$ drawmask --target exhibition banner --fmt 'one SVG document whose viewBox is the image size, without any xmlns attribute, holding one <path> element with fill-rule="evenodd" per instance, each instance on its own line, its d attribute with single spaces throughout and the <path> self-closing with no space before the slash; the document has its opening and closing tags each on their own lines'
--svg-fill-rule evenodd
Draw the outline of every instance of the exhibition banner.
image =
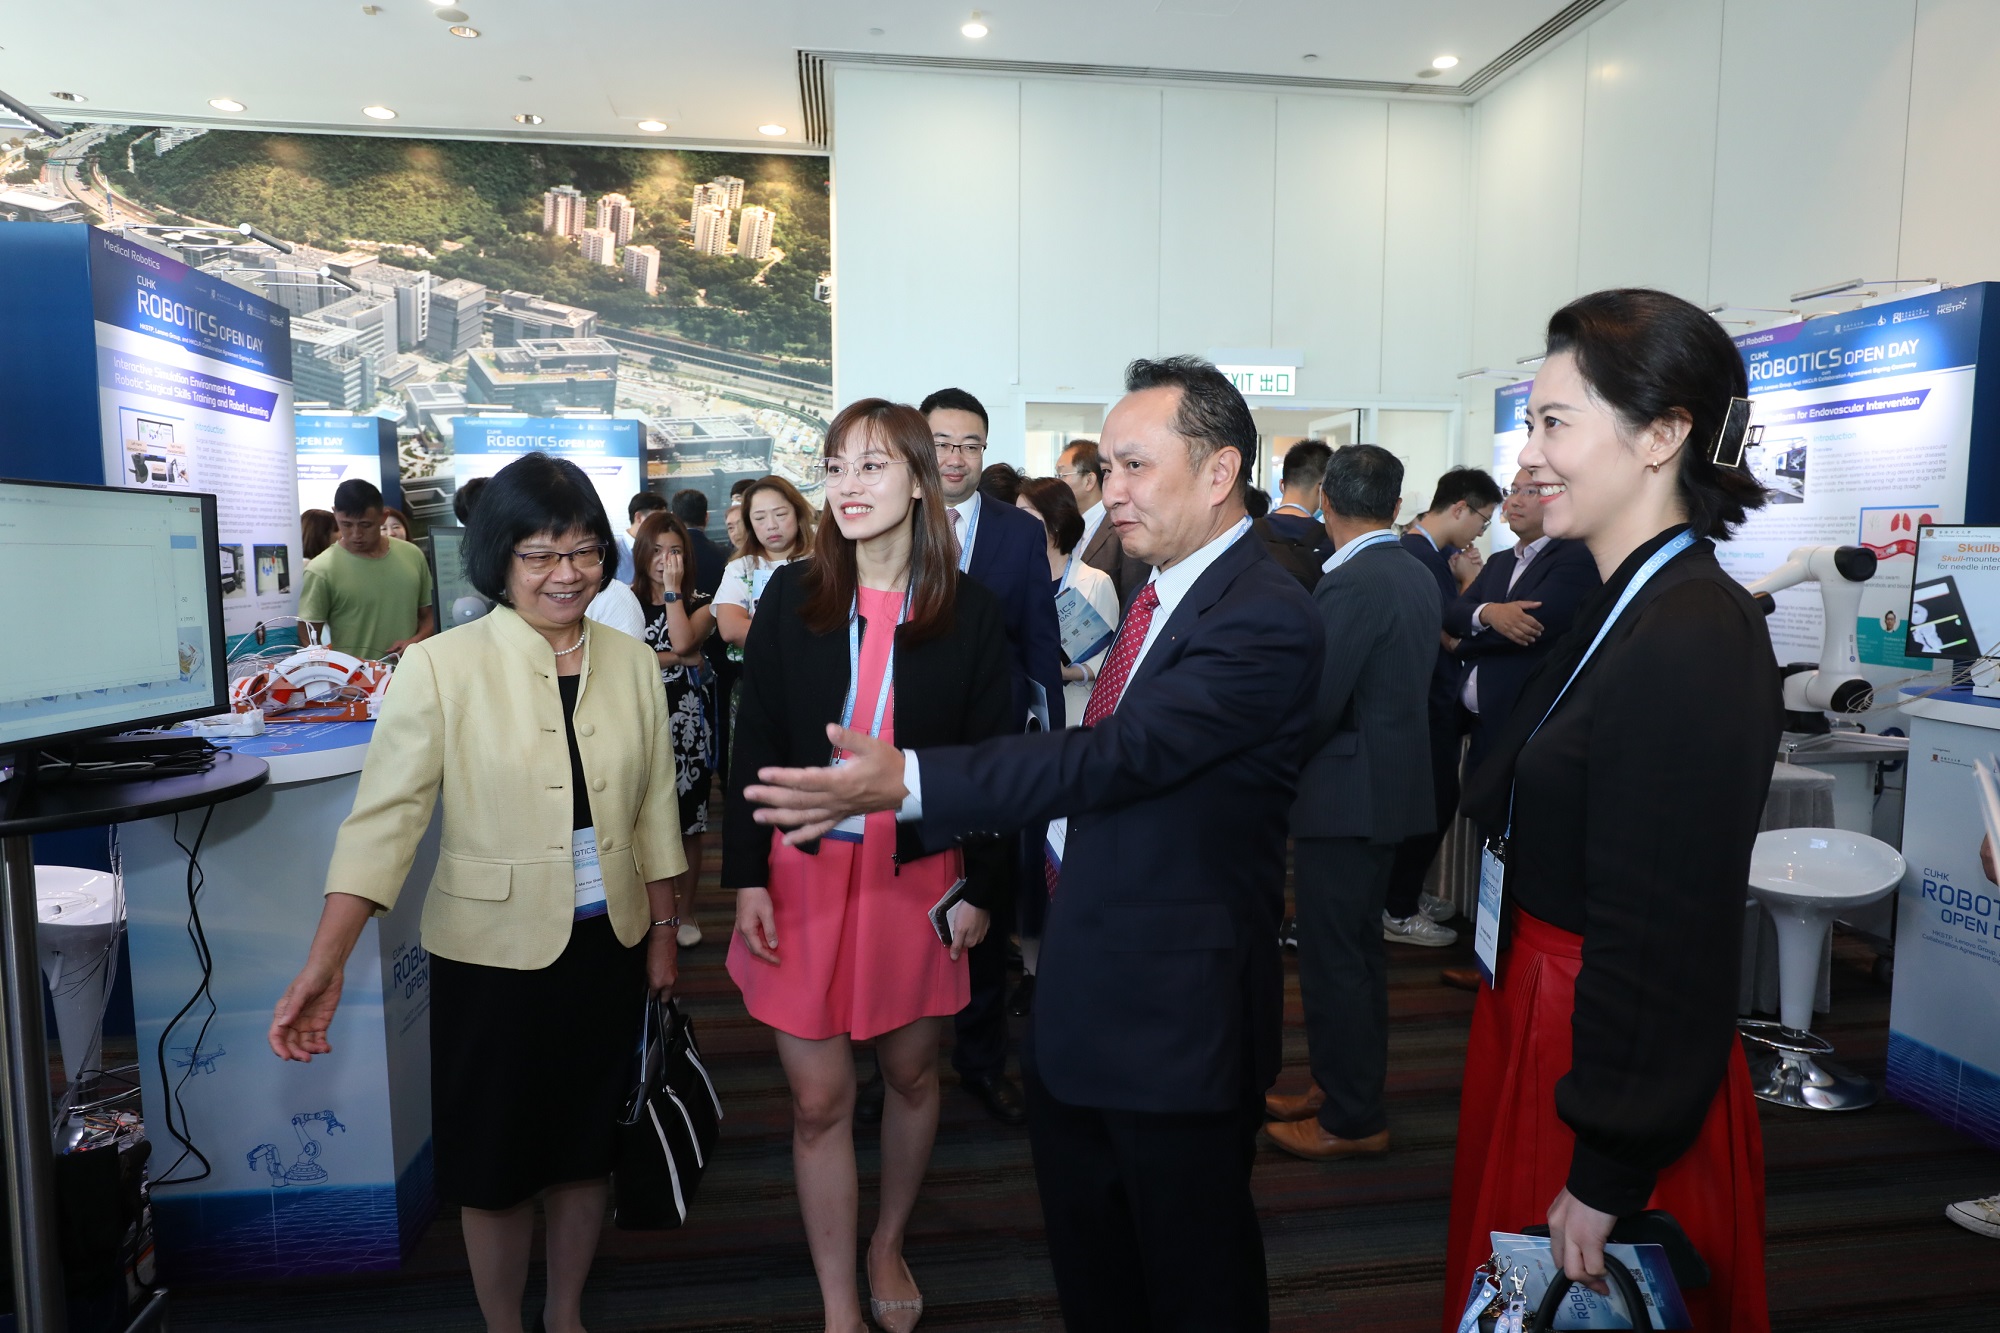
<svg viewBox="0 0 2000 1333">
<path fill-rule="evenodd" d="M 644 487 L 641 466 L 641 422 L 628 418 L 548 418 L 491 416 L 454 418 L 454 482 L 456 487 L 475 477 L 490 477 L 508 463 L 530 452 L 540 452 L 575 463 L 584 471 L 598 491 L 615 532 L 624 529 L 628 502 Z"/>
<path fill-rule="evenodd" d="M 89 250 L 90 295 L 94 319 L 103 473 L 106 482 L 135 488 L 207 492 L 217 495 L 225 631 L 235 643 L 261 623 L 295 614 L 300 569 L 300 511 L 293 457 L 291 317 L 283 307 L 144 245 L 93 228 Z"/>
<path fill-rule="evenodd" d="M 1880 563 L 1864 594 L 1857 625 L 1857 652 L 1878 680 L 1929 667 L 1928 660 L 1906 657 L 1903 620 L 1909 612 L 1916 532 L 1922 525 L 1964 522 L 1986 284 L 1918 295 L 1857 310 L 1756 331 L 1734 338 L 1745 362 L 1760 440 L 1747 449 L 1744 462 L 1765 488 L 1768 500 L 1717 553 L 1726 569 L 1747 584 L 1769 573 L 1800 545 L 1859 543 L 1873 549 Z M 1816 585 L 1779 592 L 1768 625 L 1779 662 L 1817 661 L 1823 635 L 1822 601 Z"/>
<path fill-rule="evenodd" d="M 1514 473 L 1519 467 L 1519 456 L 1527 441 L 1527 405 L 1533 380 L 1524 380 L 1496 390 L 1494 398 L 1494 430 L 1492 474 L 1504 490 L 1510 485 Z M 1406 503 L 1405 517 L 1414 516 L 1415 510 Z M 1509 539 L 1503 535 L 1496 539 L 1503 542 Z"/>
<path fill-rule="evenodd" d="M 371 415 L 300 414 L 295 415 L 296 462 L 299 509 L 331 510 L 335 490 L 346 480 L 358 478 L 382 489 L 384 481 L 380 444 L 382 419 Z"/>
</svg>

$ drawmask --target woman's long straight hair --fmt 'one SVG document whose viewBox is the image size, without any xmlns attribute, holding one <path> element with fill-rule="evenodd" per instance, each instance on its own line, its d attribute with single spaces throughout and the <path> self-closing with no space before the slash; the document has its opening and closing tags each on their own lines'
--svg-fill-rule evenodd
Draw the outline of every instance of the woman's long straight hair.
<svg viewBox="0 0 2000 1333">
<path fill-rule="evenodd" d="M 913 500 L 910 570 L 913 587 L 910 616 L 898 638 L 911 643 L 947 633 L 952 629 L 957 576 L 957 555 L 941 495 L 942 487 L 931 433 L 926 419 L 911 406 L 873 397 L 858 401 L 839 412 L 828 428 L 823 457 L 836 458 L 851 441 L 856 456 L 871 445 L 907 464 L 921 494 Z M 802 582 L 805 595 L 799 614 L 813 633 L 831 633 L 845 624 L 854 601 L 858 579 L 855 543 L 842 535 L 829 498 L 818 522 L 814 545 Z"/>
</svg>

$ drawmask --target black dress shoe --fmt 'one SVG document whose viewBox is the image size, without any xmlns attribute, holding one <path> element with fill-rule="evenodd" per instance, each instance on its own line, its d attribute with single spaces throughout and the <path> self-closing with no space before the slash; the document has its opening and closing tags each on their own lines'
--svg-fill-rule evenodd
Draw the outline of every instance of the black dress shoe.
<svg viewBox="0 0 2000 1333">
<path fill-rule="evenodd" d="M 855 1121 L 863 1123 L 879 1123 L 883 1116 L 885 1096 L 885 1082 L 878 1066 L 871 1077 L 858 1088 L 854 1115 Z"/>
<path fill-rule="evenodd" d="M 1008 1012 L 1015 1017 L 1025 1017 L 1031 1012 L 1035 993 L 1036 979 L 1035 975 L 1031 973 L 1023 976 L 1008 1001 Z"/>
<path fill-rule="evenodd" d="M 1296 917 L 1286 917 L 1282 923 L 1279 934 L 1279 941 L 1282 948 L 1295 951 L 1299 948 L 1299 941 Z"/>
<path fill-rule="evenodd" d="M 1027 1111 L 1022 1093 L 1017 1084 L 1003 1073 L 999 1075 L 961 1075 L 961 1086 L 982 1103 L 993 1118 L 1006 1125 L 1015 1127 L 1026 1125 Z"/>
</svg>

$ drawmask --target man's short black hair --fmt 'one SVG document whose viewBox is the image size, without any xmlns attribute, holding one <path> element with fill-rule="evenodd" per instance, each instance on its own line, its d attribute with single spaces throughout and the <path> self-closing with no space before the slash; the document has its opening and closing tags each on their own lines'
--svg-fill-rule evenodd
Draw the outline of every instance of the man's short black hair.
<svg viewBox="0 0 2000 1333">
<path fill-rule="evenodd" d="M 1232 383 L 1210 362 L 1188 354 L 1158 359 L 1136 359 L 1128 365 L 1125 378 L 1126 392 L 1136 392 L 1157 387 L 1178 387 L 1182 394 L 1170 427 L 1188 443 L 1191 465 L 1200 466 L 1219 448 L 1235 448 L 1241 459 L 1239 477 L 1247 480 L 1257 449 L 1257 431 L 1248 404 Z"/>
<path fill-rule="evenodd" d="M 487 485 L 489 479 L 485 477 L 473 477 L 456 486 L 453 501 L 453 512 L 461 527 L 469 528 L 479 503 L 481 493 Z"/>
<path fill-rule="evenodd" d="M 1505 498 L 1498 484 L 1488 472 L 1478 467 L 1462 466 L 1449 469 L 1439 479 L 1427 513 L 1440 513 L 1463 501 L 1473 510 L 1497 507 Z"/>
<path fill-rule="evenodd" d="M 732 502 L 756 485 L 765 478 L 759 477 L 745 477 L 731 484 L 730 493 Z"/>
<path fill-rule="evenodd" d="M 706 495 L 698 489 L 688 488 L 676 493 L 671 499 L 670 509 L 689 528 L 705 528 L 708 520 L 709 504 Z"/>
<path fill-rule="evenodd" d="M 990 421 L 986 410 L 978 399 L 967 391 L 953 387 L 936 391 L 927 396 L 920 405 L 919 411 L 926 416 L 936 410 L 959 410 L 978 416 L 982 424 L 982 430 L 990 429 Z"/>
<path fill-rule="evenodd" d="M 336 514 L 354 518 L 365 515 L 370 510 L 382 508 L 384 503 L 382 494 L 376 486 L 362 478 L 351 478 L 340 483 L 333 496 L 332 507 Z"/>
<path fill-rule="evenodd" d="M 1284 456 L 1281 478 L 1281 485 L 1287 490 L 1318 489 L 1333 449 L 1323 441 L 1308 440 L 1292 444 Z"/>
<path fill-rule="evenodd" d="M 508 577 L 519 542 L 541 533 L 559 534 L 582 528 L 605 552 L 598 591 L 610 584 L 617 570 L 615 537 L 599 496 L 586 474 L 575 463 L 536 452 L 518 457 L 493 476 L 478 499 L 478 523 L 470 526 L 463 546 L 466 577 L 481 594 L 497 602 L 505 602 Z"/>
<path fill-rule="evenodd" d="M 1393 521 L 1401 495 L 1405 468 L 1396 456 L 1380 446 L 1369 444 L 1346 445 L 1331 452 L 1321 483 L 1325 509 L 1339 517 L 1388 523 Z"/>
<path fill-rule="evenodd" d="M 668 503 L 665 497 L 650 491 L 642 491 L 633 495 L 628 504 L 628 522 L 636 523 L 642 513 L 654 512 L 668 508 Z"/>
</svg>

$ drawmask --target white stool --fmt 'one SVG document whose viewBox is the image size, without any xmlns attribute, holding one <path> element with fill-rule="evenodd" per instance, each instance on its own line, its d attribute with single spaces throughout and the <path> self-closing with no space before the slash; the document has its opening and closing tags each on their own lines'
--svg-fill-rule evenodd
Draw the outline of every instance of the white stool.
<svg viewBox="0 0 2000 1333">
<path fill-rule="evenodd" d="M 1831 1044 L 1811 1033 L 1814 993 L 1822 953 L 1836 915 L 1883 899 L 1897 887 L 1905 872 L 1905 860 L 1895 849 L 1871 837 L 1839 828 L 1769 830 L 1757 835 L 1750 873 L 1750 889 L 1768 910 L 1775 925 L 1779 950 L 1780 1023 L 1742 1023 L 1738 1028 L 1753 1046 L 1749 1052 L 1752 1083 L 1758 1099 L 1800 1109 L 1845 1110 L 1871 1106 L 1879 1096 L 1878 1085 L 1820 1057 L 1833 1053 Z"/>
<path fill-rule="evenodd" d="M 116 940 L 124 919 L 116 882 L 110 873 L 71 867 L 38 865 L 35 869 L 40 960 L 52 994 L 65 1074 L 72 1087 L 92 1087 L 101 1075 L 102 1014 L 116 971 Z"/>
</svg>

